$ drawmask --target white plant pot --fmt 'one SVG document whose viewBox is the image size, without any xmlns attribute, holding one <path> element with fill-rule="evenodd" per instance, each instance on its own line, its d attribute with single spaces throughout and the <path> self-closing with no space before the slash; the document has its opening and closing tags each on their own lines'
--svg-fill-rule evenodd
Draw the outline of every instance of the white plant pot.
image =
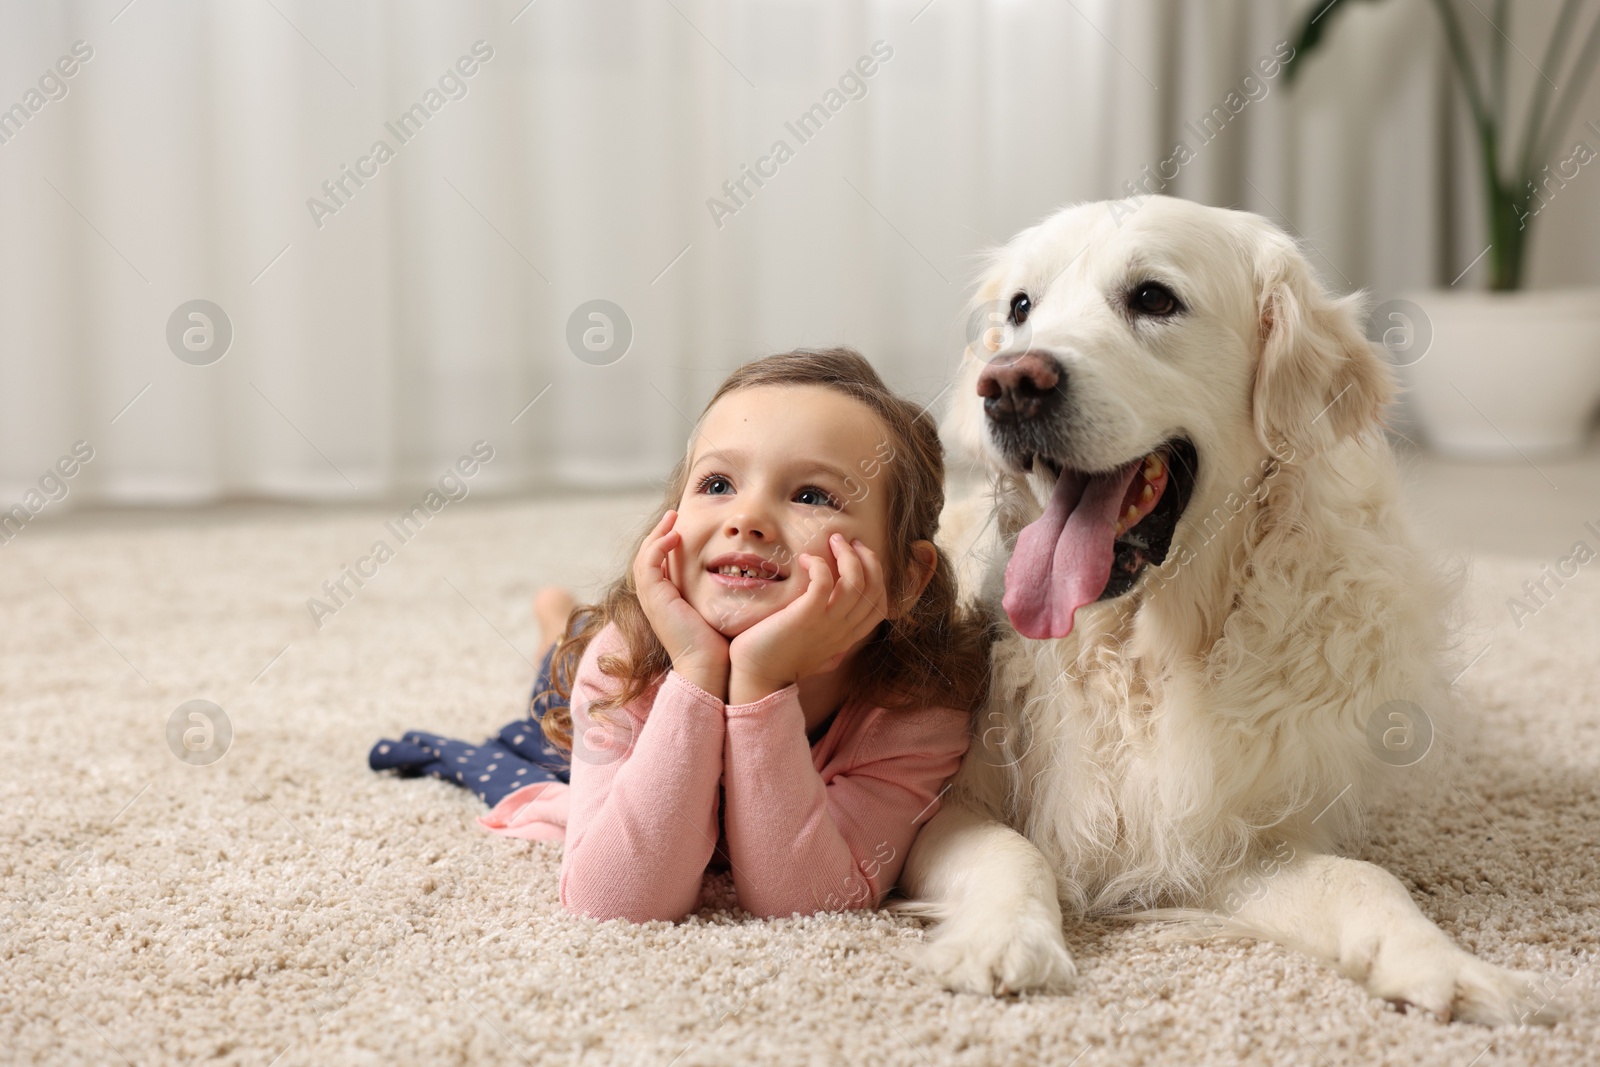
<svg viewBox="0 0 1600 1067">
<path fill-rule="evenodd" d="M 1380 306 L 1376 323 L 1380 335 L 1391 321 L 1409 330 L 1410 347 L 1387 344 L 1406 390 L 1408 411 L 1433 449 L 1448 455 L 1477 458 L 1504 458 L 1571 453 L 1582 447 L 1591 415 L 1600 401 L 1600 288 L 1506 293 L 1444 290 L 1413 293 L 1394 305 L 1414 304 L 1391 315 L 1389 305 Z"/>
</svg>

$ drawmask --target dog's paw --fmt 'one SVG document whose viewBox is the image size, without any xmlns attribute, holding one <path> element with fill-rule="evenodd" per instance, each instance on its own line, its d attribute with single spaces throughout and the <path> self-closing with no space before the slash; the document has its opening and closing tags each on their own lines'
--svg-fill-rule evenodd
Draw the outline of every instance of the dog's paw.
<svg viewBox="0 0 1600 1067">
<path fill-rule="evenodd" d="M 1566 1009 L 1554 998 L 1558 983 L 1549 976 L 1500 967 L 1469 956 L 1457 981 L 1454 1012 L 1456 1018 L 1485 1025 L 1552 1025 L 1566 1017 Z"/>
<path fill-rule="evenodd" d="M 999 996 L 1024 992 L 1060 992 L 1070 987 L 1077 970 L 1064 941 L 1060 920 L 1041 911 L 1037 914 L 993 913 L 950 920 L 940 925 L 920 954 L 919 963 L 951 991 Z"/>
<path fill-rule="evenodd" d="M 1511 1025 L 1551 1025 L 1565 1016 L 1565 1010 L 1555 1001 L 1556 981 L 1529 972 L 1507 969 L 1479 959 L 1453 945 L 1434 945 L 1423 948 L 1402 945 L 1386 946 L 1379 950 L 1364 983 L 1372 994 L 1396 1004 L 1420 1008 L 1445 1021 L 1456 1020 L 1490 1026 Z"/>
</svg>

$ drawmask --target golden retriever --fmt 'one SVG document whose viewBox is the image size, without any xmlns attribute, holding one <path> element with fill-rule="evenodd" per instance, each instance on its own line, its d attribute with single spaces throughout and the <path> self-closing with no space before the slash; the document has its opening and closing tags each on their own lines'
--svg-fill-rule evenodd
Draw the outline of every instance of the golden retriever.
<svg viewBox="0 0 1600 1067">
<path fill-rule="evenodd" d="M 1380 416 L 1395 392 L 1391 372 L 1362 334 L 1359 296 L 1331 297 L 1293 241 L 1262 217 L 1163 197 L 1072 206 L 1020 234 L 993 257 L 974 302 L 990 324 L 963 359 L 945 429 L 953 450 L 982 457 L 992 473 L 990 491 L 947 507 L 945 540 L 967 592 L 993 611 L 999 626 L 989 703 L 976 717 L 973 746 L 941 809 L 916 840 L 902 878 L 908 909 L 938 918 L 925 959 L 949 989 L 990 993 L 1064 987 L 1075 971 L 1063 938 L 1063 916 L 1119 914 L 1187 923 L 1189 934 L 1263 937 L 1327 962 L 1380 998 L 1479 1023 L 1548 1022 L 1560 1014 L 1534 976 L 1481 961 L 1452 943 L 1388 871 L 1336 853 L 1358 831 L 1361 806 L 1449 713 L 1446 613 L 1455 592 L 1408 529 Z"/>
</svg>

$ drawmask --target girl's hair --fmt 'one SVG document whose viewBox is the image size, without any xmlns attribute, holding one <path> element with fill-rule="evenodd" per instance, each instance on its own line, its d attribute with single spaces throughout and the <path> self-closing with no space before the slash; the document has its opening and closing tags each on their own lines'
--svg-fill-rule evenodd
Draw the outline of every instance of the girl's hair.
<svg viewBox="0 0 1600 1067">
<path fill-rule="evenodd" d="M 887 557 L 883 561 L 889 604 L 902 603 L 912 584 L 912 542 L 934 539 L 944 501 L 943 449 L 933 419 L 922 409 L 892 392 L 865 358 L 849 348 L 801 350 L 755 360 L 738 368 L 721 384 L 700 417 L 726 395 L 742 389 L 766 386 L 815 386 L 830 389 L 864 404 L 875 413 L 888 434 L 872 461 L 863 461 L 862 482 L 881 479 L 887 493 Z M 933 575 L 913 605 L 883 623 L 855 657 L 847 682 L 848 691 L 890 709 L 936 706 L 973 710 L 987 692 L 990 634 L 981 614 L 958 605 L 953 567 L 940 552 Z M 619 707 L 639 697 L 671 667 L 671 660 L 639 604 L 631 562 L 665 512 L 678 506 L 686 485 L 690 456 L 687 452 L 670 476 L 662 501 L 634 543 L 627 571 L 607 589 L 599 604 L 576 607 L 569 617 L 567 635 L 557 644 L 551 665 L 552 688 L 570 700 L 571 683 L 586 647 L 606 624 L 617 624 L 629 653 L 601 657 L 600 671 L 621 681 L 621 688 L 588 706 L 592 712 Z M 546 737 L 566 748 L 571 748 L 571 712 L 557 703 L 541 720 Z"/>
</svg>

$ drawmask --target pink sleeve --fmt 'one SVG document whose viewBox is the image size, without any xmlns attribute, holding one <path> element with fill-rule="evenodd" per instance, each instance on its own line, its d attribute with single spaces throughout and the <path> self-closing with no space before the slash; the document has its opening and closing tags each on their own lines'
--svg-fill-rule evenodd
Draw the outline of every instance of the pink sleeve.
<svg viewBox="0 0 1600 1067">
<path fill-rule="evenodd" d="M 599 672 L 598 656 L 624 650 L 620 636 L 604 630 L 587 649 L 574 680 L 572 707 L 574 742 L 569 816 L 560 879 L 560 897 L 566 909 L 602 919 L 622 917 L 636 922 L 681 919 L 693 910 L 718 836 L 716 811 L 723 745 L 723 702 L 669 670 L 645 713 L 646 696 L 628 706 L 601 712 L 613 725 L 592 720 L 585 709 L 603 693 L 614 692 L 619 682 Z"/>
<path fill-rule="evenodd" d="M 846 765 L 826 783 L 814 766 L 796 686 L 791 686 L 754 703 L 728 706 L 724 757 L 725 825 L 731 866 L 740 905 L 755 915 L 773 916 L 875 906 L 897 878 L 918 827 L 936 812 L 939 792 L 958 767 L 968 743 L 967 716 L 941 709 L 899 712 L 874 711 Z"/>
</svg>

